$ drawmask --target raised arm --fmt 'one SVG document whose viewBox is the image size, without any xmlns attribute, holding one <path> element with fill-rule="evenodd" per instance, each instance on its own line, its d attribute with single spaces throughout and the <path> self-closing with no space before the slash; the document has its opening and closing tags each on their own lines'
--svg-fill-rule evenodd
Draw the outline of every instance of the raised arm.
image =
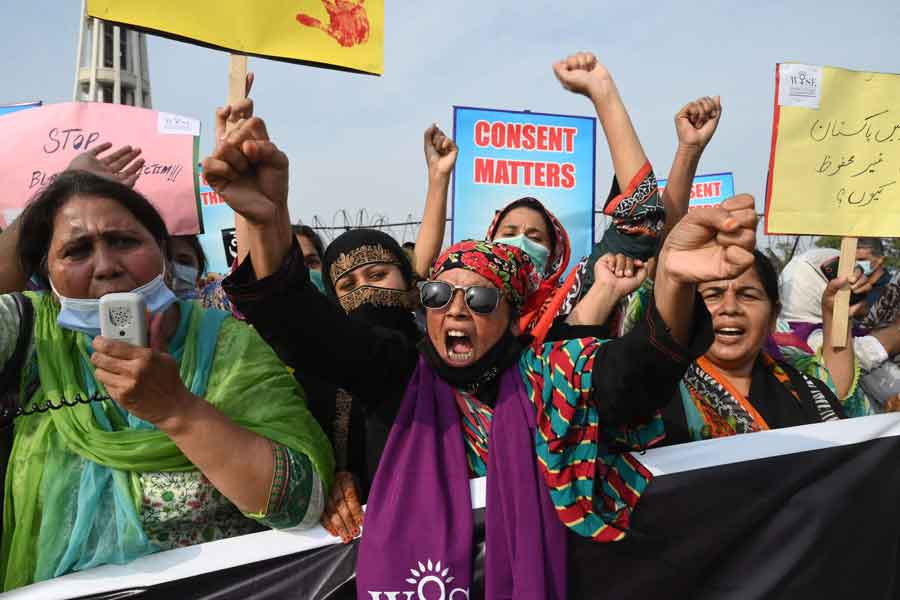
<svg viewBox="0 0 900 600">
<path fill-rule="evenodd" d="M 599 325 L 606 322 L 619 302 L 638 288 L 647 276 L 647 267 L 643 261 L 632 259 L 621 254 L 608 254 L 601 257 L 594 265 L 594 284 L 572 311 L 566 319 L 567 324 L 575 326 Z"/>
<path fill-rule="evenodd" d="M 224 280 L 223 286 L 232 301 L 264 338 L 274 346 L 286 362 L 301 373 L 310 373 L 352 392 L 367 392 L 375 380 L 386 386 L 403 386 L 414 368 L 417 355 L 414 345 L 402 334 L 349 318 L 338 305 L 317 291 L 311 282 L 296 240 L 292 234 L 287 211 L 288 158 L 270 141 L 263 121 L 255 117 L 238 124 L 202 164 L 208 182 L 248 224 L 249 256 L 233 274 Z M 360 398 L 374 396 L 363 393 Z"/>
<path fill-rule="evenodd" d="M 76 156 L 68 165 L 67 170 L 84 170 L 122 183 L 130 187 L 134 186 L 140 175 L 145 160 L 139 157 L 142 149 L 124 146 L 104 156 L 99 156 L 113 147 L 111 143 L 106 142 Z M 19 224 L 17 219 L 0 235 L 0 294 L 5 294 L 25 290 L 29 277 L 33 274 L 24 272 L 18 258 Z"/>
<path fill-rule="evenodd" d="M 440 252 L 445 232 L 448 192 L 451 176 L 458 154 L 458 149 L 454 141 L 443 133 L 435 124 L 424 132 L 424 150 L 428 172 L 428 184 L 423 219 L 416 240 L 414 270 L 420 277 L 426 278 L 431 265 Z"/>
<path fill-rule="evenodd" d="M 662 194 L 666 217 L 664 237 L 688 211 L 691 188 L 702 153 L 716 131 L 722 112 L 721 101 L 718 97 L 704 97 L 689 103 L 680 109 L 675 116 L 675 124 L 678 141 L 678 145 L 665 188 Z"/>
<path fill-rule="evenodd" d="M 607 140 L 617 181 L 621 189 L 627 189 L 632 179 L 648 161 L 619 92 L 608 70 L 590 53 L 582 52 L 570 56 L 554 64 L 553 70 L 563 87 L 572 92 L 584 95 L 592 101 Z"/>
</svg>

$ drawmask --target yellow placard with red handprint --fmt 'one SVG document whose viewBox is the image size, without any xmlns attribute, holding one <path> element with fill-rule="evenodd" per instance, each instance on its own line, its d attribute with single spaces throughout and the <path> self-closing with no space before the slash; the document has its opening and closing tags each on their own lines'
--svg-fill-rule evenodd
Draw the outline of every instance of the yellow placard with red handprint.
<svg viewBox="0 0 900 600">
<path fill-rule="evenodd" d="M 163 35 L 192 41 L 244 54 L 375 74 L 383 74 L 384 20 L 384 0 L 266 0 L 260 3 L 235 0 L 87 0 L 87 11 L 90 16 Z"/>
</svg>

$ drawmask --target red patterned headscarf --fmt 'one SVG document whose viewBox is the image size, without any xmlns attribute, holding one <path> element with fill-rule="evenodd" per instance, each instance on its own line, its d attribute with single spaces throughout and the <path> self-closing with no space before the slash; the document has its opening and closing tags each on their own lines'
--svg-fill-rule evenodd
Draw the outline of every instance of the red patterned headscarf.
<svg viewBox="0 0 900 600">
<path fill-rule="evenodd" d="M 458 268 L 465 269 L 483 276 L 499 289 L 503 291 L 505 296 L 514 308 L 519 309 L 525 304 L 528 298 L 539 286 L 540 278 L 528 256 L 521 249 L 504 244 L 471 240 L 456 243 L 439 256 L 431 270 L 430 278 L 435 280 L 441 273 Z"/>
</svg>

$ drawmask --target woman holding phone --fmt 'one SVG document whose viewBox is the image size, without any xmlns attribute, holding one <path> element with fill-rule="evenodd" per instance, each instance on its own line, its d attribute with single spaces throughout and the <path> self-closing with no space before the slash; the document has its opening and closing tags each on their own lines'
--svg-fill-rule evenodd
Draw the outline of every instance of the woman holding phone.
<svg viewBox="0 0 900 600">
<path fill-rule="evenodd" d="M 18 377 L 19 402 L 6 408 L 14 431 L 4 501 L 0 580 L 4 591 L 71 572 L 111 563 L 121 564 L 156 551 L 249 533 L 269 527 L 313 526 L 318 520 L 333 473 L 333 458 L 327 439 L 306 409 L 299 386 L 255 331 L 220 311 L 207 311 L 194 302 L 177 300 L 165 282 L 170 269 L 170 238 L 162 218 L 145 198 L 130 188 L 137 174 L 126 167 L 136 156 L 135 151 L 117 152 L 105 161 L 97 157 L 108 145 L 84 159 L 105 177 L 82 170 L 64 172 L 32 201 L 19 220 L 4 236 L 14 235 L 18 266 L 7 265 L 4 274 L 38 275 L 52 292 L 0 295 L 0 361 L 5 363 L 21 340 L 27 341 L 24 365 Z M 118 291 L 139 293 L 149 312 L 149 348 L 100 337 L 99 298 Z M 20 305 L 33 315 L 33 328 L 26 330 Z"/>
</svg>

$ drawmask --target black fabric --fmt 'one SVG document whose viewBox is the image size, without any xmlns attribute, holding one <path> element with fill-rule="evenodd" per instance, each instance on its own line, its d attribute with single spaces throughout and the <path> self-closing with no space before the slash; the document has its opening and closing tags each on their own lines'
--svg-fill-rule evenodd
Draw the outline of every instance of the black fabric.
<svg viewBox="0 0 900 600">
<path fill-rule="evenodd" d="M 749 461 L 657 477 L 645 492 L 631 524 L 630 537 L 618 543 L 595 544 L 573 535 L 569 537 L 570 583 L 573 598 L 733 600 L 822 598 L 845 600 L 849 598 L 886 599 L 900 598 L 900 469 L 900 437 L 891 437 L 845 446 Z"/>
<path fill-rule="evenodd" d="M 409 308 L 398 306 L 377 306 L 366 304 L 348 313 L 348 317 L 368 324 L 398 331 L 412 341 L 417 342 L 421 339 L 422 334 L 415 321 L 415 315 Z"/>
<path fill-rule="evenodd" d="M 24 294 L 17 292 L 12 295 L 16 303 L 19 317 L 19 330 L 15 349 L 0 372 L 0 405 L 8 415 L 8 420 L 0 421 L 0 515 L 2 515 L 5 490 L 5 479 L 14 439 L 13 419 L 19 403 L 19 384 L 21 372 L 25 364 L 27 351 L 32 337 L 34 310 L 31 302 Z M 3 530 L 2 519 L 0 519 L 0 538 Z"/>
<path fill-rule="evenodd" d="M 599 368 L 604 375 L 600 384 L 593 385 L 592 398 L 597 408 L 601 422 L 613 425 L 625 425 L 646 422 L 668 403 L 676 392 L 678 383 L 691 362 L 706 352 L 714 338 L 711 316 L 698 293 L 695 297 L 691 338 L 687 346 L 683 347 L 672 338 L 664 321 L 658 311 L 655 301 L 650 302 L 644 318 L 628 333 L 601 346 L 595 360 L 595 369 Z"/>
<path fill-rule="evenodd" d="M 794 388 L 800 397 L 800 403 L 783 384 L 776 379 L 759 357 L 754 365 L 751 376 L 751 386 L 748 400 L 764 419 L 771 429 L 776 429 L 822 422 L 806 382 L 811 381 L 825 397 L 831 407 L 839 418 L 846 418 L 843 409 L 838 399 L 825 383 L 817 379 L 804 376 L 789 364 L 778 360 L 779 365 L 788 375 Z M 674 398 L 662 411 L 666 435 L 666 439 L 659 445 L 672 445 L 693 441 L 689 433 L 685 411 L 680 392 L 676 392 Z"/>
<path fill-rule="evenodd" d="M 322 274 L 327 294 L 336 298 L 335 287 L 336 282 L 331 280 L 331 267 L 341 254 L 345 254 L 365 245 L 373 245 L 380 246 L 396 257 L 396 263 L 400 269 L 408 288 L 412 288 L 414 283 L 413 269 L 408 256 L 393 237 L 381 231 L 373 229 L 356 229 L 343 233 L 332 241 L 327 248 L 323 260 Z"/>
<path fill-rule="evenodd" d="M 275 350 L 283 361 L 302 377 L 310 375 L 333 386 L 343 388 L 361 403 L 365 417 L 364 448 L 365 470 L 355 473 L 360 481 L 372 481 L 409 378 L 415 369 L 419 354 L 416 347 L 420 334 L 413 338 L 401 332 L 349 318 L 337 303 L 320 293 L 311 283 L 298 244 L 294 244 L 278 272 L 261 280 L 256 280 L 250 256 L 223 283 L 223 288 L 237 308 Z M 357 448 L 360 442 L 357 429 L 351 446 Z M 333 406 L 322 411 L 327 415 Z M 328 402 L 334 403 L 333 395 Z"/>
<path fill-rule="evenodd" d="M 546 342 L 550 342 L 573 339 L 579 339 L 589 337 L 595 337 L 599 339 L 611 339 L 617 336 L 615 331 L 614 333 L 611 321 L 608 319 L 605 323 L 597 325 L 572 325 L 566 322 L 568 315 L 561 315 L 556 318 L 545 339 Z"/>
</svg>

